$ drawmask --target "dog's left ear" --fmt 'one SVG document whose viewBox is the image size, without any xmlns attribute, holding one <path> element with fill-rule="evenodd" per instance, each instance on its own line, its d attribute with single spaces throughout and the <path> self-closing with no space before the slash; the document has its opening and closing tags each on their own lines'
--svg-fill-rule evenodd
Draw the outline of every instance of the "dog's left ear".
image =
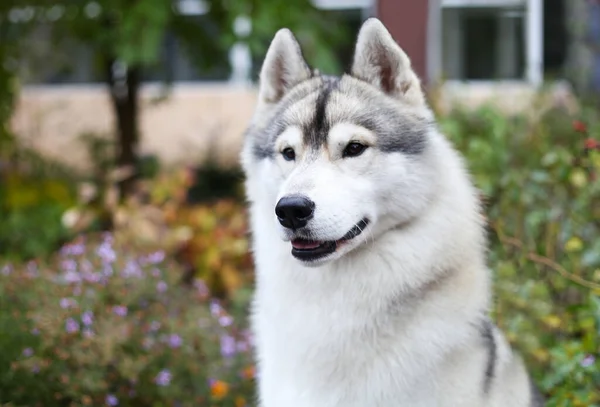
<svg viewBox="0 0 600 407">
<path fill-rule="evenodd" d="M 361 27 L 358 37 L 351 71 L 351 75 L 376 87 L 385 93 L 395 98 L 404 100 L 412 104 L 425 104 L 425 100 L 418 77 L 411 67 L 410 59 L 394 40 L 389 32 L 377 18 L 370 18 Z"/>
</svg>

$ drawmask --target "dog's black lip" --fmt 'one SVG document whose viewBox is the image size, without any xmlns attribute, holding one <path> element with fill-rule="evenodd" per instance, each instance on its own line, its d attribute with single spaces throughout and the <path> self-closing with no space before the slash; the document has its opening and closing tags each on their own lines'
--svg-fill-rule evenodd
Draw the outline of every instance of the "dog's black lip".
<svg viewBox="0 0 600 407">
<path fill-rule="evenodd" d="M 361 234 L 365 227 L 368 225 L 369 221 L 367 218 L 364 218 L 358 223 L 342 237 L 343 238 L 339 240 L 350 240 L 356 237 Z"/>
<path fill-rule="evenodd" d="M 325 241 L 315 249 L 299 249 L 292 247 L 292 255 L 300 260 L 309 261 L 317 260 L 330 254 L 336 251 L 338 244 L 352 239 L 360 235 L 365 228 L 369 223 L 368 218 L 364 218 L 359 222 L 340 239 L 336 241 Z"/>
</svg>

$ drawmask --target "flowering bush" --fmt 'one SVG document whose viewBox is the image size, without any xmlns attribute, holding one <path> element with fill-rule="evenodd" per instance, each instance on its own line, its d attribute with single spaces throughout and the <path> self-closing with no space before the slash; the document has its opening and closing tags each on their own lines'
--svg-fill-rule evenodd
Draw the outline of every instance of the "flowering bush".
<svg viewBox="0 0 600 407">
<path fill-rule="evenodd" d="M 228 200 L 186 207 L 185 198 L 190 181 L 186 171 L 179 173 L 179 182 L 159 177 L 151 190 L 149 201 L 134 203 L 115 211 L 115 235 L 105 235 L 98 241 L 81 239 L 63 248 L 49 267 L 32 261 L 21 267 L 0 266 L 0 405 L 23 406 L 113 405 L 126 406 L 250 406 L 253 396 L 253 371 L 249 336 L 244 326 L 251 266 L 246 238 L 246 221 L 242 203 Z M 559 108 L 526 116 L 506 117 L 494 109 L 484 108 L 474 112 L 456 111 L 441 118 L 441 127 L 464 154 L 477 185 L 482 190 L 489 227 L 491 267 L 495 276 L 495 319 L 511 341 L 524 356 L 536 380 L 548 397 L 548 407 L 600 407 L 600 204 L 600 117 L 594 109 L 584 109 L 575 117 Z M 138 253 L 141 247 L 160 247 L 162 251 Z M 188 285 L 179 284 L 183 275 L 191 277 Z M 229 299 L 227 303 L 216 302 L 215 295 Z M 145 245 L 138 245 L 139 237 L 145 238 Z"/>
<path fill-rule="evenodd" d="M 182 406 L 201 405 L 242 407 L 251 402 L 253 391 L 253 371 L 250 352 L 250 337 L 241 320 L 233 317 L 245 310 L 232 302 L 232 313 L 225 311 L 225 305 L 212 298 L 202 280 L 196 280 L 189 286 L 182 285 L 177 267 L 167 261 L 162 251 L 135 256 L 126 248 L 115 249 L 111 235 L 104 235 L 95 243 L 81 239 L 64 247 L 49 268 L 30 261 L 22 270 L 6 265 L 1 268 L 0 285 L 0 404 L 9 402 L 16 406 L 64 406 L 79 405 L 100 406 Z"/>
<path fill-rule="evenodd" d="M 465 155 L 476 184 L 482 190 L 489 226 L 490 248 L 490 264 L 495 276 L 495 315 L 498 323 L 510 340 L 525 356 L 537 381 L 548 396 L 548 407 L 600 406 L 600 255 L 600 118 L 595 109 L 582 109 L 575 117 L 562 109 L 554 108 L 545 112 L 533 111 L 530 117 L 520 116 L 508 117 L 491 108 L 485 107 L 473 112 L 456 111 L 442 119 L 442 128 Z"/>
</svg>

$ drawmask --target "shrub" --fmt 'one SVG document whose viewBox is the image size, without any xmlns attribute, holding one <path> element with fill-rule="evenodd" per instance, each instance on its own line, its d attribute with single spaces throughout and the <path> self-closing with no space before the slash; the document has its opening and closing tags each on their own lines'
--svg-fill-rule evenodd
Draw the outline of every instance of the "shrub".
<svg viewBox="0 0 600 407">
<path fill-rule="evenodd" d="M 253 389 L 253 370 L 250 360 L 250 337 L 242 322 L 233 316 L 245 310 L 237 306 L 233 314 L 225 311 L 225 306 L 210 297 L 207 288 L 201 280 L 195 280 L 191 286 L 182 285 L 177 267 L 166 260 L 163 251 L 136 255 L 124 246 L 117 252 L 110 235 L 104 235 L 96 244 L 82 239 L 63 247 L 56 260 L 46 267 L 30 262 L 20 269 L 5 265 L 0 275 L 0 348 L 0 404 L 9 402 L 14 406 L 69 406 L 73 405 L 170 406 L 208 405 L 215 406 L 244 406 L 251 401 Z"/>
<path fill-rule="evenodd" d="M 597 147 L 600 130 L 600 118 L 595 111 L 585 109 L 575 117 L 558 108 L 525 116 L 508 117 L 487 106 L 475 111 L 456 111 L 441 119 L 441 127 L 465 155 L 476 184 L 482 191 L 489 223 L 490 249 L 490 264 L 495 276 L 495 318 L 513 344 L 524 353 L 537 381 L 549 397 L 548 406 L 600 406 L 600 365 L 598 361 L 600 350 L 600 207 L 600 154 Z"/>
</svg>

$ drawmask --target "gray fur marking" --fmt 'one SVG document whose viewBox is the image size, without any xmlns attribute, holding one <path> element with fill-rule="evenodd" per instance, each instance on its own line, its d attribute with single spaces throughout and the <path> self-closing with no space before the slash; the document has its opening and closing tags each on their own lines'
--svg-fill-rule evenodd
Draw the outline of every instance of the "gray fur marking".
<svg viewBox="0 0 600 407">
<path fill-rule="evenodd" d="M 483 385 L 483 393 L 487 395 L 489 393 L 495 373 L 495 369 L 497 361 L 497 346 L 494 334 L 494 326 L 490 320 L 485 319 L 481 327 L 481 334 L 485 342 L 487 353 L 487 363 L 485 371 L 485 375 Z"/>
<path fill-rule="evenodd" d="M 320 88 L 319 94 L 316 101 L 315 111 L 312 122 L 303 125 L 303 140 L 305 145 L 312 149 L 317 150 L 327 142 L 329 132 L 331 127 L 327 117 L 327 109 L 331 93 L 336 89 L 340 81 L 340 78 L 327 76 L 322 76 L 322 82 Z"/>
<path fill-rule="evenodd" d="M 377 148 L 384 153 L 401 153 L 411 155 L 421 154 L 427 146 L 427 134 L 435 124 L 432 120 L 407 113 L 387 96 L 372 86 L 350 76 L 336 77 L 323 75 L 314 77 L 296 86 L 275 106 L 266 126 L 262 129 L 250 128 L 247 134 L 254 137 L 253 148 L 254 157 L 258 160 L 275 158 L 274 146 L 277 138 L 288 126 L 297 125 L 302 129 L 304 144 L 312 150 L 320 149 L 327 142 L 329 130 L 337 123 L 346 122 L 361 126 L 377 134 Z M 316 93 L 317 95 L 314 114 L 310 121 L 302 123 L 293 122 L 286 113 L 293 109 L 293 105 Z M 357 99 L 364 105 L 360 112 L 345 112 L 335 107 L 336 99 L 347 97 Z"/>
</svg>

